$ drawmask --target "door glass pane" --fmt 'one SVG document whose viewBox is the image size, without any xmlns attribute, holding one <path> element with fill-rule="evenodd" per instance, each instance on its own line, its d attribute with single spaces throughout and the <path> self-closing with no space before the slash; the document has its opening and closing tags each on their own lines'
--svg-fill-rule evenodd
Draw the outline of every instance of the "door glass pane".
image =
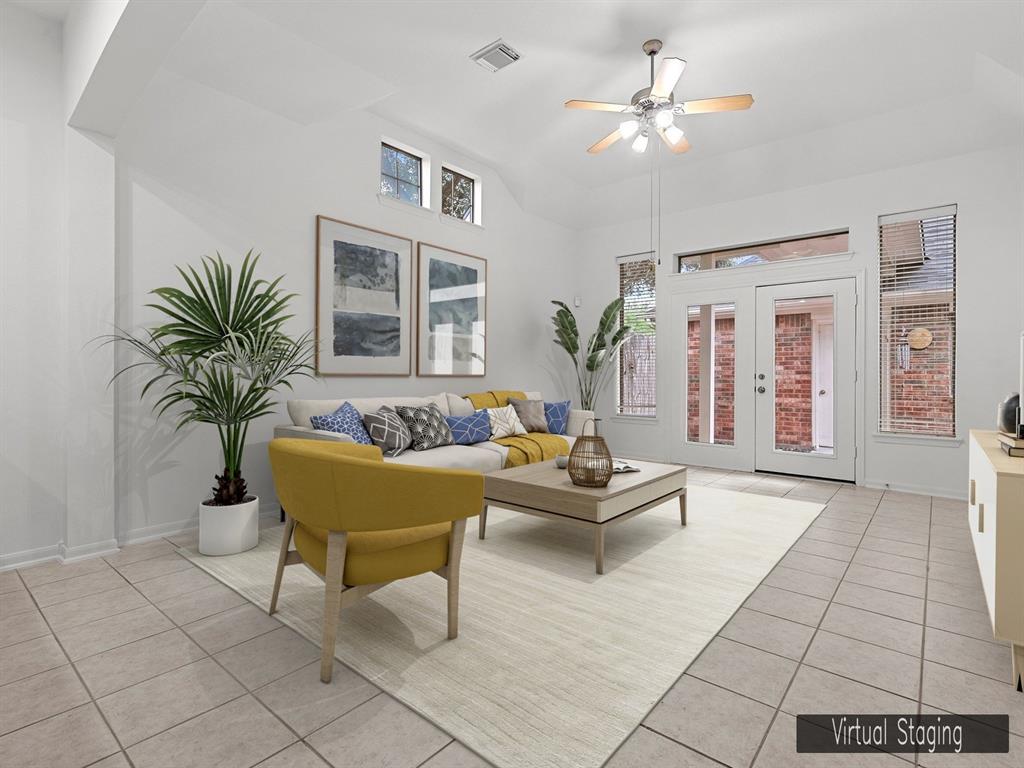
<svg viewBox="0 0 1024 768">
<path fill-rule="evenodd" d="M 687 362 L 686 392 L 687 414 L 686 437 L 687 441 L 724 445 L 734 445 L 735 379 L 735 306 L 731 304 L 689 305 L 687 315 L 686 358 Z"/>
<path fill-rule="evenodd" d="M 834 297 L 828 296 L 774 300 L 775 328 L 775 420 L 775 449 L 784 451 L 830 455 L 834 453 L 833 371 L 834 363 Z"/>
</svg>

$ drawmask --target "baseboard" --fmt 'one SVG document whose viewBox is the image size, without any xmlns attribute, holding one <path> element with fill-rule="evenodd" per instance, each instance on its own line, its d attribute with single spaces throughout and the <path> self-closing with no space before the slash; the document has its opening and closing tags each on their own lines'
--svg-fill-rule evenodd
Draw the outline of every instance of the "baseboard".
<svg viewBox="0 0 1024 768">
<path fill-rule="evenodd" d="M 961 500 L 967 500 L 967 495 L 963 490 L 959 489 L 940 488 L 910 483 L 887 483 L 868 479 L 864 483 L 865 487 L 883 490 L 889 490 Z"/>
<path fill-rule="evenodd" d="M 72 562 L 92 557 L 116 553 L 119 548 L 116 538 L 73 547 L 68 547 L 63 542 L 59 545 L 60 553 L 60 558 L 62 562 Z"/>
<path fill-rule="evenodd" d="M 0 572 L 60 559 L 60 544 L 53 545 L 0 555 Z"/>
<path fill-rule="evenodd" d="M 198 526 L 198 514 L 181 520 L 133 529 L 118 536 L 121 547 L 130 544 L 142 543 L 168 536 L 177 535 L 196 530 Z M 277 518 L 279 514 L 279 505 L 276 499 L 268 502 L 261 502 L 259 510 L 260 517 L 269 518 Z"/>
</svg>

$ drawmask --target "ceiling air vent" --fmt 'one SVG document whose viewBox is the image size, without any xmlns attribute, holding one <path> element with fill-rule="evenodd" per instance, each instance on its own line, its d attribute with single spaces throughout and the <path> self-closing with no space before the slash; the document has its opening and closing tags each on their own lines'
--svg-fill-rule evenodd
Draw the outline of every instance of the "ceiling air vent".
<svg viewBox="0 0 1024 768">
<path fill-rule="evenodd" d="M 470 56 L 473 61 L 490 72 L 495 72 L 519 60 L 520 54 L 500 38 L 476 52 Z"/>
</svg>

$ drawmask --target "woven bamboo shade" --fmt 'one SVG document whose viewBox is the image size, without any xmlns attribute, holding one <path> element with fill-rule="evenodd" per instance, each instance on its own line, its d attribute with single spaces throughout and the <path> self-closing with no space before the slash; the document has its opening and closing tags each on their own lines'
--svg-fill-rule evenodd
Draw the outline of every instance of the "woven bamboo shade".
<svg viewBox="0 0 1024 768">
<path fill-rule="evenodd" d="M 568 459 L 568 473 L 573 484 L 584 487 L 607 487 L 613 473 L 612 457 L 604 438 L 596 434 L 596 421 L 594 435 L 582 435 L 576 438 Z"/>
</svg>

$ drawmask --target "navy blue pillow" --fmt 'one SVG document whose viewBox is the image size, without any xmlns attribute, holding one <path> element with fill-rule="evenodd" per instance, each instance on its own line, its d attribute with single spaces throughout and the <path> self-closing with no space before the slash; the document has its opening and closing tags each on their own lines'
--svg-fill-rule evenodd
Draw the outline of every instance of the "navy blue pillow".
<svg viewBox="0 0 1024 768">
<path fill-rule="evenodd" d="M 309 419 L 314 429 L 346 434 L 350 436 L 357 444 L 372 445 L 373 443 L 363 423 L 362 417 L 356 408 L 346 401 L 337 410 L 332 413 L 320 416 L 314 416 Z"/>
<path fill-rule="evenodd" d="M 568 417 L 571 405 L 571 401 L 564 401 L 560 402 L 544 402 L 544 412 L 550 434 L 564 435 L 566 432 Z"/>
<path fill-rule="evenodd" d="M 451 431 L 454 444 L 463 445 L 471 445 L 489 440 L 491 432 L 488 414 L 486 410 L 477 410 L 471 416 L 455 417 L 449 416 L 445 419 Z"/>
</svg>

